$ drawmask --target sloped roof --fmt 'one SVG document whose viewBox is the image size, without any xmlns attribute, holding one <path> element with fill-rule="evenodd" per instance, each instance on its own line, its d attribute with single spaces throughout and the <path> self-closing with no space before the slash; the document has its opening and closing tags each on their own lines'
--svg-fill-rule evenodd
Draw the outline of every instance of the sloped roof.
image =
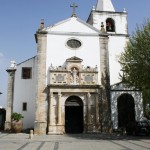
<svg viewBox="0 0 150 150">
<path fill-rule="evenodd" d="M 81 25 L 79 26 L 84 27 L 85 30 L 82 30 L 82 32 L 86 32 L 86 30 L 91 33 L 101 34 L 100 33 L 102 32 L 91 25 L 87 23 L 79 18 L 72 16 L 74 17 L 71 17 L 65 20 L 59 22 L 53 25 L 51 25 L 41 30 L 44 31 L 51 32 L 60 31 L 60 30 L 64 32 L 66 32 L 70 30 L 70 31 L 74 32 L 78 32 L 82 29 L 76 27 L 76 24 Z"/>
<path fill-rule="evenodd" d="M 36 56 L 34 56 L 26 60 L 24 60 L 24 61 L 17 64 L 17 66 L 18 66 L 31 60 L 36 58 Z"/>
</svg>

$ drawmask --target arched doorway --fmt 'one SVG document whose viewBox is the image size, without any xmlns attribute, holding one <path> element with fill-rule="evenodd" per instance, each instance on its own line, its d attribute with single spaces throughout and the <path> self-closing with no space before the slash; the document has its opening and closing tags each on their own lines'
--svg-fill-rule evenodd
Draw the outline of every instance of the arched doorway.
<svg viewBox="0 0 150 150">
<path fill-rule="evenodd" d="M 117 101 L 118 113 L 118 127 L 126 127 L 127 124 L 131 122 L 134 122 L 135 120 L 135 106 L 134 99 L 131 95 L 126 93 L 127 94 L 123 94 L 120 96 L 119 97 Z"/>
<path fill-rule="evenodd" d="M 82 133 L 83 131 L 83 103 L 81 99 L 79 97 L 75 96 L 72 96 L 68 98 L 65 103 L 65 132 L 68 133 Z"/>
</svg>

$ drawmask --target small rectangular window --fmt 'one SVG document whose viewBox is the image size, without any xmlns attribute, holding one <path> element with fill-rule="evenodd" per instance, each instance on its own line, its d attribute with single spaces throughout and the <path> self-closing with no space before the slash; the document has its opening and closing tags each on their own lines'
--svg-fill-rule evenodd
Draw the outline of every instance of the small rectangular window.
<svg viewBox="0 0 150 150">
<path fill-rule="evenodd" d="M 23 102 L 22 109 L 23 111 L 27 111 L 27 103 L 25 102 Z"/>
<path fill-rule="evenodd" d="M 22 70 L 22 79 L 31 79 L 32 68 L 27 67 L 23 67 Z"/>
</svg>

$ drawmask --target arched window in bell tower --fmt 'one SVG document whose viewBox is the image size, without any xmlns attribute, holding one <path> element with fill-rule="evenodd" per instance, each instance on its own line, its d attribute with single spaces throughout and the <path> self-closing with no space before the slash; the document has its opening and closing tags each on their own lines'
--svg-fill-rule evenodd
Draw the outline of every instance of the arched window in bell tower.
<svg viewBox="0 0 150 150">
<path fill-rule="evenodd" d="M 113 19 L 111 18 L 107 18 L 106 23 L 106 31 L 109 32 L 115 32 L 115 23 Z"/>
</svg>

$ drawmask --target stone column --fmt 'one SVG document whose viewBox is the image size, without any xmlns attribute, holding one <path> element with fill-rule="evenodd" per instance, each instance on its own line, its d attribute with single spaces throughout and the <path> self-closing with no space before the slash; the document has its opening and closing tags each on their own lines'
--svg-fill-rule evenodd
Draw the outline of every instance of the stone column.
<svg viewBox="0 0 150 150">
<path fill-rule="evenodd" d="M 102 93 L 102 113 L 103 111 L 102 118 L 102 131 L 105 132 L 109 132 L 111 128 L 111 110 L 110 106 L 111 108 L 110 101 L 110 82 L 109 65 L 109 60 L 108 43 L 108 38 L 106 34 L 104 32 L 104 35 L 101 35 L 100 40 L 100 63 L 101 77 Z"/>
<path fill-rule="evenodd" d="M 90 133 L 92 132 L 92 127 L 93 125 L 91 123 L 91 94 L 89 93 L 87 93 L 87 102 L 88 100 L 87 107 L 87 114 L 88 112 L 87 117 L 87 132 Z"/>
<path fill-rule="evenodd" d="M 61 95 L 62 97 L 61 93 L 58 93 L 58 125 L 61 125 L 62 124 L 61 117 Z"/>
<path fill-rule="evenodd" d="M 13 108 L 14 92 L 14 84 L 15 76 L 16 66 L 13 66 L 11 61 L 11 64 L 10 69 L 9 67 L 6 71 L 8 72 L 8 80 L 7 95 L 7 101 L 6 114 L 5 129 L 7 131 L 11 130 L 11 116 L 13 112 Z"/>
<path fill-rule="evenodd" d="M 95 95 L 95 124 L 96 128 L 95 128 L 97 133 L 99 133 L 101 131 L 100 124 L 100 116 L 99 109 L 100 111 L 99 104 L 99 93 Z"/>
<path fill-rule="evenodd" d="M 95 104 L 95 122 L 97 126 L 99 123 L 99 103 L 98 94 L 96 95 Z"/>
<path fill-rule="evenodd" d="M 82 133 L 86 133 L 87 131 L 87 122 L 88 124 L 87 117 L 88 119 L 87 114 L 88 114 L 87 111 L 87 102 L 84 101 L 83 104 L 83 117 L 84 115 L 83 119 L 84 127 L 84 132 Z M 85 100 L 87 97 L 86 93 L 84 96 Z"/>
<path fill-rule="evenodd" d="M 87 110 L 88 114 L 88 124 L 92 123 L 91 122 L 91 94 L 89 93 L 87 94 L 88 102 L 88 112 Z"/>
<path fill-rule="evenodd" d="M 47 99 L 46 90 L 46 57 L 47 39 L 47 32 L 40 30 L 35 34 L 37 45 L 37 77 L 36 94 L 36 110 L 35 114 L 36 118 L 34 128 L 34 133 L 37 134 L 46 134 L 47 121 L 46 108 L 46 97 Z"/>
<path fill-rule="evenodd" d="M 49 125 L 52 125 L 53 123 L 52 119 L 53 117 L 53 93 L 50 94 L 49 107 Z"/>
<path fill-rule="evenodd" d="M 54 96 L 52 92 L 51 91 L 49 98 L 49 102 L 48 105 L 49 103 L 48 110 L 49 108 L 48 112 L 49 114 L 48 115 L 49 119 L 47 120 L 49 120 L 48 127 L 48 134 L 54 134 L 55 133 L 54 130 L 55 132 L 54 127 L 54 122 L 53 121 L 54 115 L 53 110 L 54 112 L 53 106 Z"/>
</svg>

